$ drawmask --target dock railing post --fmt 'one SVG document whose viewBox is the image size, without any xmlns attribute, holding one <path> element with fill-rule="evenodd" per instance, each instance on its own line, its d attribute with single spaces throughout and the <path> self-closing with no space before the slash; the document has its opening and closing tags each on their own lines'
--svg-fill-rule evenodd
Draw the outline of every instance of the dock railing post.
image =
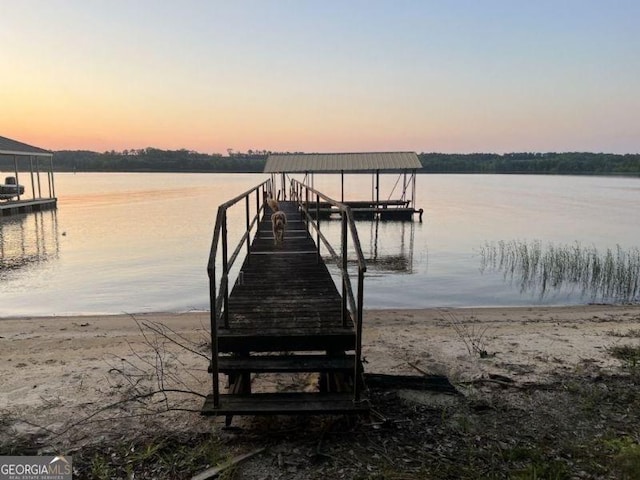
<svg viewBox="0 0 640 480">
<path fill-rule="evenodd" d="M 224 212 L 222 226 L 222 252 L 223 256 L 222 260 L 223 278 L 222 287 L 224 290 L 223 302 L 224 314 L 224 324 L 225 328 L 229 328 L 229 314 L 228 310 L 229 290 L 228 285 L 229 281 L 228 276 L 229 276 L 228 265 L 228 248 L 227 243 L 228 239 L 227 224 L 227 211 L 225 208 Z"/>
<path fill-rule="evenodd" d="M 218 308 L 216 274 L 216 259 L 218 246 L 215 231 L 214 238 L 209 256 L 209 260 L 207 268 L 209 279 L 210 313 L 211 345 L 211 369 L 213 393 L 213 398 L 214 408 L 219 407 L 219 382 L 218 359 Z M 222 210 L 221 206 L 218 210 L 216 218 L 216 225 L 220 221 Z"/>
<path fill-rule="evenodd" d="M 307 230 L 308 232 L 309 228 L 309 190 L 305 183 L 305 207 L 304 205 L 305 213 L 305 222 Z"/>
<path fill-rule="evenodd" d="M 363 294 L 364 274 L 364 270 L 361 266 L 358 271 L 358 284 L 357 301 L 356 324 L 356 353 L 355 351 L 356 362 L 354 374 L 354 401 L 359 402 L 361 397 L 360 366 L 361 361 L 362 345 L 363 313 Z"/>
<path fill-rule="evenodd" d="M 317 256 L 317 262 L 319 263 L 321 262 L 320 245 L 320 198 L 319 194 L 316 194 L 316 227 L 317 225 L 316 234 Z"/>
<path fill-rule="evenodd" d="M 341 244 L 342 266 L 342 300 L 341 312 L 343 329 L 347 327 L 347 278 L 348 274 L 347 267 L 348 263 L 347 252 L 347 234 L 348 220 L 346 211 L 342 210 L 341 213 Z"/>
<path fill-rule="evenodd" d="M 260 209 L 260 194 L 261 188 L 257 188 L 256 191 L 256 216 L 258 224 L 256 228 L 256 237 L 258 237 L 260 232 L 259 225 L 260 217 L 259 219 Z M 264 194 L 263 197 L 264 199 Z"/>
<path fill-rule="evenodd" d="M 248 195 L 244 198 L 246 198 L 245 205 L 246 203 L 246 228 L 247 234 L 246 243 L 247 251 L 246 255 L 247 263 L 250 263 L 250 198 L 249 200 L 250 195 Z"/>
<path fill-rule="evenodd" d="M 211 360 L 212 376 L 213 398 L 214 408 L 219 408 L 219 384 L 218 361 L 218 340 L 217 321 L 216 314 L 217 310 L 216 305 L 215 262 L 212 262 L 209 272 L 209 290 L 211 310 L 210 315 L 211 341 Z"/>
</svg>

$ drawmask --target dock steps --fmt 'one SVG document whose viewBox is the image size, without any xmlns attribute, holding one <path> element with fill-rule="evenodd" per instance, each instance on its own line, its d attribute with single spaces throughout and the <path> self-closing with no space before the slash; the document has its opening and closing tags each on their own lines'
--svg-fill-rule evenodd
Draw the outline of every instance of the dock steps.
<svg viewBox="0 0 640 480">
<path fill-rule="evenodd" d="M 335 350 L 352 350 L 355 343 L 355 334 L 345 329 L 320 327 L 318 328 L 291 328 L 285 332 L 281 329 L 266 330 L 258 329 L 248 329 L 237 328 L 231 331 L 225 331 L 221 329 L 218 339 L 218 348 L 221 353 L 248 352 L 276 352 L 299 351 L 316 351 L 325 350 L 329 348 Z"/>
<path fill-rule="evenodd" d="M 224 374 L 249 372 L 258 373 L 317 372 L 353 372 L 355 367 L 355 355 L 336 356 L 318 355 L 285 355 L 281 356 L 259 355 L 261 356 L 237 357 L 220 357 L 218 361 L 218 367 L 220 372 Z"/>
<path fill-rule="evenodd" d="M 322 414 L 354 414 L 365 413 L 369 411 L 368 401 L 354 402 L 352 393 L 318 393 L 296 392 L 294 393 L 264 393 L 242 394 L 221 394 L 219 407 L 214 407 L 212 394 L 208 396 L 202 408 L 202 415 L 296 415 L 309 414 L 313 415 Z"/>
</svg>

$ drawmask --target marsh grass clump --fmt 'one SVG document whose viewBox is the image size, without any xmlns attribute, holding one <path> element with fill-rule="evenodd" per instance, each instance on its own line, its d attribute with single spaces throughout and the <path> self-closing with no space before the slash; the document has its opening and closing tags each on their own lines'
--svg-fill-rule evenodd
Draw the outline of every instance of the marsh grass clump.
<svg viewBox="0 0 640 480">
<path fill-rule="evenodd" d="M 519 284 L 521 292 L 528 291 L 538 292 L 541 298 L 550 290 L 558 290 L 562 288 L 580 288 L 583 295 L 587 295 L 594 299 L 622 303 L 640 302 L 640 249 L 636 248 L 625 250 L 618 245 L 615 250 L 608 249 L 602 254 L 594 246 L 584 247 L 579 242 L 569 245 L 554 245 L 550 243 L 545 248 L 538 239 L 530 242 L 513 240 L 487 243 L 480 248 L 481 264 L 481 272 L 488 270 L 502 271 L 506 279 Z"/>
<path fill-rule="evenodd" d="M 473 318 L 460 320 L 457 316 L 450 312 L 446 312 L 444 316 L 448 317 L 449 323 L 464 344 L 467 350 L 470 355 L 476 355 L 483 359 L 491 357 L 487 349 L 487 345 L 488 337 L 487 333 L 488 325 L 477 325 L 473 322 Z"/>
<path fill-rule="evenodd" d="M 608 353 L 615 358 L 621 361 L 624 367 L 635 372 L 640 366 L 640 346 L 626 345 L 616 345 L 608 349 Z"/>
</svg>

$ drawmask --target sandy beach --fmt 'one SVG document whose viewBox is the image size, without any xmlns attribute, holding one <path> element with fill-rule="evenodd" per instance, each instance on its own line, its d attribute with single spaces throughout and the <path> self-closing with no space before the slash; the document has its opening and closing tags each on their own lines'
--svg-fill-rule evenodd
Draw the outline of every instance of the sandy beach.
<svg viewBox="0 0 640 480">
<path fill-rule="evenodd" d="M 365 312 L 363 352 L 366 373 L 416 374 L 420 372 L 445 375 L 455 384 L 493 375 L 501 375 L 520 383 L 543 382 L 553 373 L 590 368 L 615 369 L 621 363 L 606 353 L 608 348 L 625 342 L 637 344 L 640 340 L 624 334 L 640 328 L 640 306 L 591 305 L 587 306 L 558 307 L 397 310 L 374 310 Z M 114 400 L 129 387 L 126 375 L 135 375 L 154 366 L 160 350 L 164 358 L 164 369 L 175 385 L 206 395 L 212 390 L 207 370 L 208 312 L 179 314 L 163 313 L 132 315 L 0 319 L 0 411 L 13 418 L 30 418 L 32 422 L 53 428 L 76 416 L 84 409 Z M 292 387 L 277 384 L 283 380 L 264 375 L 255 379 L 256 391 Z M 193 351 L 188 351 L 166 339 L 172 337 L 182 343 L 189 342 Z M 200 398 L 191 398 L 189 405 L 198 410 Z M 164 329 L 166 337 L 160 335 L 153 329 Z"/>
</svg>

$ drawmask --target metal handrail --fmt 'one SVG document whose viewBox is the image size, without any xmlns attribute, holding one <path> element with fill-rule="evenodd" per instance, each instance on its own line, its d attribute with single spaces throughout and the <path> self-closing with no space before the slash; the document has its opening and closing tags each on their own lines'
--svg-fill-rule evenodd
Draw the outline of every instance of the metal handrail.
<svg viewBox="0 0 640 480">
<path fill-rule="evenodd" d="M 364 274 L 366 270 L 366 263 L 355 224 L 353 213 L 350 207 L 329 197 L 310 186 L 291 178 L 291 188 L 301 206 L 308 227 L 313 227 L 317 235 L 317 251 L 318 261 L 320 261 L 320 239 L 331 255 L 341 273 L 342 279 L 342 314 L 343 326 L 346 327 L 347 315 L 347 302 L 350 308 L 352 321 L 355 327 L 356 337 L 355 355 L 356 359 L 354 370 L 354 401 L 360 401 L 361 388 L 359 380 L 362 346 L 362 334 Z M 339 257 L 325 236 L 321 233 L 320 224 L 320 198 L 337 208 L 341 216 L 341 256 Z M 357 296 L 354 296 L 353 287 L 347 267 L 348 247 L 348 234 L 350 234 L 356 255 L 358 267 Z M 316 215 L 315 222 L 309 211 L 310 204 L 309 197 L 310 193 L 315 196 L 315 209 Z M 303 191 L 305 202 L 303 202 Z"/>
<path fill-rule="evenodd" d="M 212 340 L 211 345 L 212 364 L 213 402 L 215 407 L 219 406 L 218 340 L 218 321 L 223 319 L 225 328 L 228 328 L 229 272 L 242 251 L 243 245 L 246 245 L 247 259 L 250 255 L 250 236 L 254 226 L 258 225 L 260 215 L 264 208 L 267 193 L 273 195 L 273 185 L 271 180 L 269 179 L 250 189 L 219 206 L 218 208 L 207 268 L 209 280 L 209 292 L 211 309 L 210 318 Z M 227 210 L 245 198 L 246 229 L 230 257 L 228 255 L 227 216 Z M 222 249 L 222 271 L 219 288 L 216 284 L 216 261 L 220 245 Z M 255 193 L 256 199 L 255 215 L 250 220 L 250 196 Z M 260 192 L 262 192 L 262 203 L 260 199 Z"/>
</svg>

